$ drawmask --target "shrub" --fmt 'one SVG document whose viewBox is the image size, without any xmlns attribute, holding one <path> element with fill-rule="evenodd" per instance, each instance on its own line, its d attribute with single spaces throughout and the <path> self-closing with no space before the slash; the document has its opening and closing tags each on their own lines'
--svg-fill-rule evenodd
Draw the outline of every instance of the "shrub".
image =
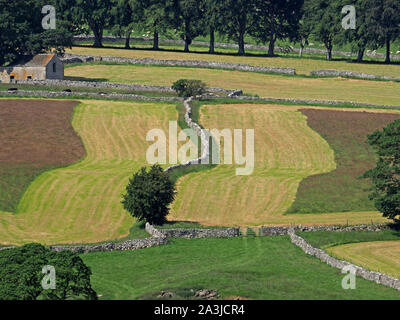
<svg viewBox="0 0 400 320">
<path fill-rule="evenodd" d="M 90 268 L 86 266 L 81 258 L 75 253 L 69 251 L 55 252 L 39 244 L 28 244 L 21 247 L 10 249 L 0 251 L 0 300 L 51 300 L 82 299 L 97 300 L 96 292 L 92 288 L 90 282 L 90 277 L 91 273 Z M 42 272 L 42 268 L 49 265 L 55 268 L 55 288 L 45 290 L 42 285 L 46 275 Z"/>
<path fill-rule="evenodd" d="M 123 197 L 122 203 L 125 209 L 134 217 L 140 221 L 146 221 L 152 224 L 161 225 L 166 222 L 166 217 L 169 212 L 169 206 L 174 199 L 176 193 L 174 183 L 171 181 L 168 173 L 164 172 L 160 166 L 157 164 L 151 167 L 149 171 L 146 171 L 146 167 L 142 167 L 130 180 L 126 188 L 126 193 Z"/>
<path fill-rule="evenodd" d="M 195 80 L 181 79 L 177 81 L 172 85 L 172 89 L 176 91 L 178 95 L 178 96 L 187 98 L 188 97 L 200 95 L 204 94 L 206 91 L 206 84 L 199 80 Z"/>
</svg>

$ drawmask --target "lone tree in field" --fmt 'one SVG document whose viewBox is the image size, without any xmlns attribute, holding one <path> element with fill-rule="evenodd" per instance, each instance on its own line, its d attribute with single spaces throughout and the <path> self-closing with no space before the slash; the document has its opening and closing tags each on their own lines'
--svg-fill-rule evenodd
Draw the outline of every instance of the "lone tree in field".
<svg viewBox="0 0 400 320">
<path fill-rule="evenodd" d="M 390 219 L 396 220 L 396 216 L 400 215 L 400 120 L 397 120 L 390 124 L 381 131 L 377 131 L 368 136 L 368 141 L 376 150 L 379 157 L 378 159 L 376 168 L 370 170 L 365 173 L 364 176 L 372 179 L 373 185 L 373 191 L 370 197 L 375 203 L 375 207 L 386 217 Z"/>
<path fill-rule="evenodd" d="M 171 88 L 177 92 L 178 96 L 186 98 L 193 96 L 203 95 L 206 91 L 207 85 L 203 82 L 200 80 L 180 79 L 173 83 L 172 87 Z"/>
<path fill-rule="evenodd" d="M 168 207 L 174 199 L 176 193 L 174 183 L 171 181 L 168 173 L 163 171 L 161 167 L 157 164 L 155 164 L 147 172 L 146 167 L 142 167 L 130 180 L 126 188 L 126 193 L 123 197 L 122 203 L 125 209 L 134 217 L 140 221 L 145 221 L 155 225 L 163 225 L 166 221 L 166 217 L 169 211 Z"/>
<path fill-rule="evenodd" d="M 91 271 L 77 254 L 69 251 L 55 252 L 39 244 L 28 244 L 21 247 L 10 249 L 0 251 L 0 300 L 55 300 L 80 299 L 97 300 L 96 292 L 92 289 L 90 281 Z M 43 273 L 43 267 L 50 266 L 54 267 L 55 273 L 55 288 L 43 289 L 43 281 L 47 284 L 45 276 L 50 273 Z"/>
</svg>

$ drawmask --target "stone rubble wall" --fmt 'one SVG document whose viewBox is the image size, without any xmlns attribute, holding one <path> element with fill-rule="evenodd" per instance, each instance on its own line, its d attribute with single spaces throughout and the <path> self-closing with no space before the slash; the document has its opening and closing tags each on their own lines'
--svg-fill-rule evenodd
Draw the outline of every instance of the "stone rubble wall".
<svg viewBox="0 0 400 320">
<path fill-rule="evenodd" d="M 290 229 L 288 233 L 291 239 L 291 242 L 302 249 L 305 253 L 316 257 L 325 263 L 331 266 L 339 269 L 343 269 L 345 267 L 352 267 L 355 271 L 357 275 L 367 280 L 375 282 L 395 289 L 400 291 L 400 280 L 382 273 L 370 271 L 364 268 L 357 266 L 346 261 L 337 259 L 333 257 L 328 254 L 323 250 L 312 246 L 300 236 L 296 235 L 294 229 Z"/>
<path fill-rule="evenodd" d="M 356 78 L 372 80 L 378 80 L 393 81 L 400 82 L 400 77 L 381 76 L 377 75 L 362 73 L 354 72 L 339 70 L 317 70 L 315 71 L 311 71 L 310 74 L 311 76 L 326 77 L 345 77 Z"/>
<path fill-rule="evenodd" d="M 233 100 L 240 100 L 259 101 L 274 102 L 279 103 L 286 102 L 299 104 L 312 105 L 325 105 L 329 106 L 342 105 L 348 105 L 360 107 L 388 108 L 400 109 L 400 105 L 377 105 L 364 103 L 360 103 L 349 101 L 324 100 L 312 100 L 304 99 L 282 98 L 259 97 L 249 96 L 231 96 L 223 98 L 229 98 Z M 205 95 L 201 97 L 204 99 L 210 98 L 210 96 Z M 218 99 L 218 96 L 213 98 Z"/>
<path fill-rule="evenodd" d="M 22 84 L 38 86 L 53 86 L 93 88 L 121 89 L 137 91 L 162 92 L 169 92 L 167 93 L 175 92 L 171 87 L 165 86 L 142 85 L 140 84 L 128 84 L 107 82 L 87 81 L 58 80 L 19 80 L 12 83 L 18 84 Z M 240 90 L 227 89 L 219 88 L 207 88 L 207 91 L 213 93 L 224 93 L 232 95 L 240 95 Z"/>
<path fill-rule="evenodd" d="M 208 238 L 212 237 L 217 238 L 232 237 L 236 237 L 240 236 L 240 228 L 232 228 L 194 229 L 157 229 L 149 224 L 146 224 L 146 230 L 153 236 L 165 237 L 169 238 L 171 237 L 186 238 L 190 239 L 195 238 Z"/>
<path fill-rule="evenodd" d="M 30 91 L 26 90 L 18 90 L 16 91 L 0 91 L 0 95 L 15 96 L 41 97 L 48 98 L 66 97 L 77 98 L 82 97 L 97 98 L 105 98 L 117 100 L 130 100 L 153 101 L 178 102 L 182 102 L 184 99 L 177 97 L 148 97 L 139 95 L 131 94 L 107 93 L 78 92 L 49 91 L 35 90 Z"/>
<path fill-rule="evenodd" d="M 151 237 L 143 239 L 134 239 L 119 243 L 108 243 L 96 245 L 89 245 L 53 246 L 48 247 L 52 250 L 57 252 L 62 251 L 70 251 L 78 253 L 99 252 L 111 251 L 120 250 L 135 250 L 147 248 L 162 245 L 167 243 L 167 238 L 163 237 Z"/>
<path fill-rule="evenodd" d="M 165 172 L 170 172 L 173 170 L 185 167 L 192 165 L 205 164 L 209 164 L 210 159 L 209 148 L 209 141 L 210 133 L 206 130 L 201 128 L 199 124 L 193 121 L 191 117 L 192 115 L 192 111 L 191 104 L 195 97 L 190 97 L 184 101 L 184 106 L 186 110 L 184 117 L 185 121 L 190 128 L 194 130 L 201 139 L 201 147 L 202 153 L 201 157 L 196 159 L 190 160 L 183 164 L 177 164 L 169 167 L 165 169 Z"/>
<path fill-rule="evenodd" d="M 272 236 L 285 235 L 289 234 L 290 229 L 296 232 L 303 232 L 326 231 L 346 232 L 359 231 L 371 231 L 375 232 L 389 229 L 389 226 L 385 224 L 378 224 L 376 225 L 365 225 L 343 226 L 329 226 L 331 225 L 323 226 L 300 226 L 302 225 L 289 227 L 279 226 L 264 226 L 260 227 L 260 236 Z"/>
<path fill-rule="evenodd" d="M 295 75 L 297 71 L 293 68 L 288 68 L 268 67 L 256 66 L 245 64 L 235 64 L 229 63 L 208 61 L 192 60 L 162 60 L 149 58 L 137 59 L 117 57 L 110 57 L 90 56 L 70 54 L 63 54 L 65 55 L 59 59 L 65 64 L 95 62 L 125 63 L 129 64 L 140 65 L 176 66 L 185 67 L 208 68 L 224 69 L 253 72 L 272 73 Z"/>
</svg>

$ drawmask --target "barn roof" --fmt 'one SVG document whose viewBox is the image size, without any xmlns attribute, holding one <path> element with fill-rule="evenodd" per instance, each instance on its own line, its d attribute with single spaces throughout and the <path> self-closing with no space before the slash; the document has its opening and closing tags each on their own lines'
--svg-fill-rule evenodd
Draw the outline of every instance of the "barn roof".
<svg viewBox="0 0 400 320">
<path fill-rule="evenodd" d="M 21 59 L 16 62 L 9 65 L 9 67 L 46 67 L 47 65 L 55 55 L 56 54 L 38 54 L 33 56 L 31 55 L 27 56 L 23 56 Z"/>
</svg>

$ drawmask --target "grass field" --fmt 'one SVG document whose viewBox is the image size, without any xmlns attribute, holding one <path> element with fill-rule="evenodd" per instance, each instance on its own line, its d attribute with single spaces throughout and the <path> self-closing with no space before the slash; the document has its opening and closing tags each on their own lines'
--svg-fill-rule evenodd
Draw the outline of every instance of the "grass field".
<svg viewBox="0 0 400 320">
<path fill-rule="evenodd" d="M 318 248 L 325 249 L 336 246 L 340 246 L 345 244 L 349 244 L 366 242 L 379 241 L 383 241 L 400 240 L 400 234 L 399 230 L 389 229 L 378 231 L 360 231 L 344 232 L 326 231 L 304 232 L 300 232 L 299 235 L 305 239 L 313 246 Z"/>
<path fill-rule="evenodd" d="M 277 106 L 247 105 L 215 105 L 201 107 L 200 123 L 207 129 L 255 129 L 255 168 L 253 174 L 246 176 L 235 176 L 235 165 L 221 165 L 214 169 L 187 175 L 178 181 L 178 196 L 172 208 L 171 219 L 188 220 L 194 219 L 201 223 L 223 225 L 229 223 L 237 225 L 258 225 L 267 222 L 270 215 L 279 215 L 286 211 L 293 200 L 299 183 L 302 179 L 312 174 L 327 172 L 335 169 L 333 153 L 328 144 L 317 134 L 307 126 L 305 117 L 298 111 Z M 198 197 L 199 192 L 203 197 Z"/>
<path fill-rule="evenodd" d="M 0 211 L 14 212 L 25 190 L 34 179 L 43 172 L 75 163 L 85 156 L 85 151 L 80 138 L 72 128 L 71 121 L 75 106 L 78 102 L 70 101 L 9 100 L 0 100 L 0 139 L 1 143 L 0 154 Z"/>
<path fill-rule="evenodd" d="M 332 247 L 327 249 L 328 252 L 341 259 L 345 259 L 353 263 L 374 271 L 385 273 L 394 277 L 400 278 L 400 240 L 395 241 L 381 241 L 357 243 L 348 244 Z"/>
<path fill-rule="evenodd" d="M 337 78 L 305 78 L 236 71 L 175 67 L 127 65 L 94 64 L 84 64 L 68 67 L 65 72 L 67 79 L 76 80 L 90 80 L 107 81 L 121 83 L 132 83 L 152 85 L 171 86 L 177 79 L 186 78 L 202 80 L 210 87 L 218 87 L 228 89 L 240 89 L 249 94 L 258 95 L 263 97 L 284 98 L 309 99 L 352 101 L 362 103 L 376 104 L 399 105 L 400 97 L 400 83 L 379 81 L 371 81 Z"/>
<path fill-rule="evenodd" d="M 380 63 L 356 63 L 348 61 L 328 61 L 321 59 L 313 59 L 289 57 L 261 57 L 247 56 L 243 57 L 232 55 L 213 55 L 201 53 L 188 53 L 172 51 L 133 50 L 84 47 L 74 47 L 71 49 L 67 49 L 66 52 L 69 53 L 98 56 L 114 56 L 130 58 L 149 58 L 169 60 L 201 60 L 221 62 L 235 63 L 257 65 L 271 67 L 286 67 L 295 68 L 298 74 L 308 74 L 314 70 L 328 69 L 343 70 L 390 76 L 398 76 L 400 72 L 400 64 L 387 65 Z"/>
<path fill-rule="evenodd" d="M 353 212 L 341 213 L 337 212 L 318 214 L 285 214 L 295 199 L 299 184 L 302 179 L 315 174 L 332 172 L 336 168 L 333 151 L 322 137 L 307 125 L 307 118 L 298 110 L 304 108 L 300 106 L 246 105 L 205 105 L 200 108 L 200 123 L 207 129 L 218 128 L 255 129 L 255 170 L 251 176 L 235 176 L 235 165 L 220 165 L 210 170 L 188 174 L 178 181 L 178 196 L 172 207 L 170 220 L 189 220 L 208 225 L 251 225 L 274 224 L 346 224 L 387 222 L 378 212 L 360 210 Z M 387 113 L 396 111 L 380 110 L 371 111 L 371 113 Z M 354 111 L 351 109 L 336 109 L 345 112 Z M 366 109 L 357 109 L 361 116 Z M 316 106 L 306 109 L 318 109 Z M 200 193 L 201 197 L 196 196 Z"/>
<path fill-rule="evenodd" d="M 16 214 L 4 213 L 0 214 L 0 242 L 4 244 L 17 244 L 35 241 L 46 244 L 63 243 L 96 242 L 126 236 L 134 221 L 123 209 L 120 201 L 129 177 L 145 163 L 146 150 L 151 143 L 146 141 L 146 134 L 150 129 L 159 128 L 167 130 L 169 121 L 178 118 L 175 104 L 119 102 L 84 100 L 76 109 L 73 120 L 73 127 L 83 140 L 87 155 L 81 162 L 71 166 L 46 172 L 35 179 L 23 195 Z"/>
<path fill-rule="evenodd" d="M 73 127 L 82 139 L 87 155 L 82 161 L 71 166 L 46 172 L 35 179 L 23 195 L 15 214 L 4 212 L 0 214 L 0 243 L 5 244 L 18 244 L 37 240 L 46 244 L 65 243 L 91 243 L 126 237 L 130 238 L 146 236 L 138 227 L 131 228 L 133 220 L 122 208 L 120 200 L 129 176 L 145 163 L 146 150 L 150 144 L 145 138 L 147 131 L 154 128 L 167 128 L 169 120 L 177 119 L 179 114 L 175 104 L 119 102 L 96 100 L 82 100 L 75 112 Z M 205 128 L 230 128 L 255 129 L 255 170 L 252 176 L 235 176 L 235 170 L 238 166 L 222 165 L 189 173 L 178 179 L 178 199 L 173 203 L 170 217 L 172 221 L 191 221 L 209 225 L 231 226 L 236 225 L 289 224 L 332 224 L 381 222 L 386 221 L 377 212 L 362 212 L 319 214 L 283 214 L 294 201 L 300 181 L 311 175 L 331 171 L 336 168 L 333 151 L 322 137 L 307 125 L 307 118 L 299 110 L 304 106 L 251 105 L 239 104 L 235 105 L 210 105 L 204 106 L 193 114 Z M 370 110 L 386 113 L 395 111 Z"/>
<path fill-rule="evenodd" d="M 221 299 L 232 299 L 236 297 L 271 300 L 276 299 L 400 299 L 400 292 L 357 277 L 357 290 L 342 290 L 341 283 L 343 276 L 339 270 L 329 267 L 315 258 L 307 255 L 289 241 L 288 237 L 240 237 L 228 239 L 171 239 L 171 244 L 142 250 L 85 254 L 81 256 L 84 261 L 92 270 L 92 284 L 97 293 L 104 299 L 156 299 L 161 291 L 170 291 L 178 295 L 174 298 L 193 298 L 191 291 L 205 288 L 217 290 Z"/>
<path fill-rule="evenodd" d="M 307 125 L 320 134 L 329 144 L 335 152 L 335 161 L 338 167 L 334 171 L 327 173 L 308 177 L 301 182 L 295 200 L 288 213 L 317 213 L 355 211 L 372 211 L 376 210 L 373 203 L 368 197 L 372 185 L 369 179 L 360 178 L 366 171 L 376 166 L 376 153 L 367 143 L 367 135 L 400 118 L 400 114 L 380 114 L 369 112 L 347 112 L 323 110 L 304 109 L 300 111 L 307 117 Z"/>
</svg>

